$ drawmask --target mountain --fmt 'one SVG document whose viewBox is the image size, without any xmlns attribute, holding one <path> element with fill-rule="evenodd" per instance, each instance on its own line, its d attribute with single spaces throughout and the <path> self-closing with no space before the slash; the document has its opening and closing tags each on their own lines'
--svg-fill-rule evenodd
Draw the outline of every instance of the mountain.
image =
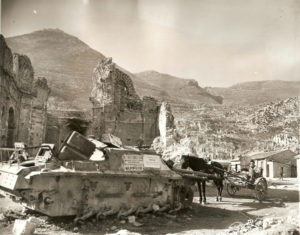
<svg viewBox="0 0 300 235">
<path fill-rule="evenodd" d="M 102 54 L 92 49 L 77 38 L 67 34 L 58 29 L 48 29 L 44 30 L 36 31 L 32 33 L 14 37 L 7 38 L 7 42 L 10 48 L 15 52 L 25 54 L 30 57 L 35 71 L 35 75 L 37 76 L 45 77 L 48 81 L 51 91 L 50 103 L 54 106 L 69 108 L 79 108 L 78 103 L 83 107 L 89 107 L 90 103 L 88 99 L 92 86 L 92 73 L 97 61 L 98 60 L 104 57 Z"/>
<path fill-rule="evenodd" d="M 292 97 L 300 96 L 300 81 L 291 81 L 271 80 L 266 81 L 257 81 L 240 83 L 235 85 L 228 88 L 215 88 L 209 87 L 204 89 L 211 94 L 222 96 L 225 105 L 233 105 L 237 104 L 242 105 L 253 105 L 268 102 L 273 102 L 285 99 Z"/>
<path fill-rule="evenodd" d="M 149 85 L 151 85 L 145 88 L 140 89 L 146 94 L 152 95 L 158 99 L 163 99 L 167 100 L 172 103 L 196 104 L 196 105 L 204 103 L 213 104 L 222 104 L 222 98 L 211 94 L 204 89 L 200 87 L 197 81 L 190 79 L 184 79 L 169 75 L 170 74 L 165 74 L 154 71 L 144 71 L 146 72 L 137 73 L 133 78 L 134 82 L 138 83 L 139 81 Z"/>
<path fill-rule="evenodd" d="M 52 91 L 49 99 L 50 109 L 65 108 L 91 110 L 91 105 L 89 101 L 89 96 L 92 89 L 92 76 L 93 70 L 99 60 L 105 57 L 99 52 L 94 50 L 77 38 L 66 33 L 58 29 L 44 29 L 28 34 L 12 37 L 6 39 L 9 46 L 13 51 L 21 54 L 25 54 L 30 57 L 34 68 L 36 77 L 44 77 L 47 79 Z M 132 78 L 137 92 L 141 96 L 152 96 L 160 100 L 165 99 L 175 104 L 177 103 L 183 105 L 195 103 L 215 103 L 220 102 L 220 98 L 216 98 L 203 89 L 199 87 L 195 81 L 176 78 L 169 75 L 152 72 L 146 72 L 138 74 L 133 74 L 121 68 L 126 73 Z"/>
</svg>

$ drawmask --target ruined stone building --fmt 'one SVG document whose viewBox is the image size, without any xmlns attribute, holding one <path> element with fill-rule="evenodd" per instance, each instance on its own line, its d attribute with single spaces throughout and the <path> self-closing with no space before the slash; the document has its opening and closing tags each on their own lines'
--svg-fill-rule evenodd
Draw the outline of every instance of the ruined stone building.
<svg viewBox="0 0 300 235">
<path fill-rule="evenodd" d="M 30 59 L 26 56 L 13 53 L 6 43 L 4 37 L 0 34 L 0 114 L 1 118 L 0 123 L 0 133 L 1 139 L 0 146 L 13 147 L 14 143 L 15 142 L 19 141 L 31 146 L 39 145 L 43 142 L 45 137 L 47 104 L 48 97 L 50 90 L 47 84 L 47 80 L 43 78 L 34 79 L 34 71 Z"/>
<path fill-rule="evenodd" d="M 47 123 L 45 143 L 51 143 L 55 144 L 58 150 L 65 139 L 72 131 L 76 131 L 84 135 L 88 135 L 88 131 L 90 123 L 90 121 L 83 111 L 73 110 L 48 110 L 47 117 Z"/>
<path fill-rule="evenodd" d="M 158 123 L 159 106 L 154 98 L 146 97 L 140 98 L 135 91 L 132 81 L 128 74 L 122 71 L 118 66 L 113 63 L 111 58 L 107 58 L 99 62 L 93 73 L 93 88 L 90 99 L 93 106 L 91 132 L 96 138 L 100 138 L 103 133 L 110 133 L 121 138 L 123 144 L 130 145 L 138 145 L 139 141 L 141 141 L 146 145 L 150 145 L 155 137 L 159 136 Z"/>
</svg>

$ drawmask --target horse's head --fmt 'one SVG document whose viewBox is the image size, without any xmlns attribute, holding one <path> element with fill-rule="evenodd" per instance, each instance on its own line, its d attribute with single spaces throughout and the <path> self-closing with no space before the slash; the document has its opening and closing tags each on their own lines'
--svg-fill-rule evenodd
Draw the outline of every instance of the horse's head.
<svg viewBox="0 0 300 235">
<path fill-rule="evenodd" d="M 181 160 L 181 168 L 183 169 L 187 169 L 188 168 L 190 164 L 189 163 L 189 156 L 185 155 L 182 155 Z"/>
</svg>

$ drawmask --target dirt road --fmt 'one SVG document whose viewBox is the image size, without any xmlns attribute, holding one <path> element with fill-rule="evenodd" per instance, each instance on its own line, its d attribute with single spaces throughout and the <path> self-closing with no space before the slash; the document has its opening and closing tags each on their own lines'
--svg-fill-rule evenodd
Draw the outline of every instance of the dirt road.
<svg viewBox="0 0 300 235">
<path fill-rule="evenodd" d="M 209 186 L 207 189 L 208 200 L 208 204 L 204 206 L 197 205 L 198 197 L 194 197 L 194 201 L 192 209 L 187 209 L 179 212 L 176 216 L 155 215 L 149 214 L 137 218 L 137 221 L 144 225 L 136 227 L 125 221 L 121 221 L 115 218 L 111 218 L 98 222 L 92 219 L 77 227 L 73 223 L 73 218 L 50 218 L 36 213 L 29 215 L 39 218 L 42 222 L 40 226 L 36 229 L 36 234 L 104 234 L 108 233 L 113 234 L 129 234 L 129 231 L 142 234 L 213 234 L 228 233 L 228 228 L 232 225 L 245 223 L 250 220 L 269 218 L 275 218 L 278 222 L 264 230 L 252 228 L 247 233 L 264 234 L 277 234 L 277 231 L 287 231 L 293 229 L 297 229 L 293 222 L 300 212 L 299 207 L 299 190 L 269 189 L 267 200 L 261 203 L 253 199 L 253 191 L 245 189 L 239 191 L 237 196 L 233 198 L 229 197 L 225 191 L 222 202 L 216 202 L 215 197 L 216 187 Z M 4 198 L 0 198 L 0 213 L 9 209 L 16 211 L 21 210 L 20 206 L 13 203 Z M 11 234 L 13 222 L 11 224 L 2 222 L 0 225 L 0 234 Z"/>
</svg>

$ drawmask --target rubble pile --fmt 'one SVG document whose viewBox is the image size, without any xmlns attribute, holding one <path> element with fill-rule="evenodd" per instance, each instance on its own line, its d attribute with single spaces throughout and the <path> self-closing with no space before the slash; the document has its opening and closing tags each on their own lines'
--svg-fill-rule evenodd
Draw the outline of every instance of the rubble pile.
<svg viewBox="0 0 300 235">
<path fill-rule="evenodd" d="M 286 218 L 277 218 L 269 217 L 271 218 L 267 218 L 261 219 L 262 218 L 253 219 L 249 219 L 246 223 L 236 222 L 232 224 L 231 225 L 228 229 L 226 233 L 227 234 L 239 235 L 239 234 L 263 232 L 265 234 L 273 234 L 276 230 L 276 234 L 280 234 L 281 232 L 290 234 L 294 234 L 294 232 L 298 232 L 298 233 L 295 233 L 296 234 L 299 234 L 299 225 L 299 218 L 294 218 L 290 217 Z"/>
<path fill-rule="evenodd" d="M 13 230 L 13 234 L 16 235 L 29 235 L 33 234 L 35 230 L 39 223 L 39 220 L 33 217 L 31 217 L 26 220 L 18 220 L 20 219 L 15 220 Z"/>
</svg>

